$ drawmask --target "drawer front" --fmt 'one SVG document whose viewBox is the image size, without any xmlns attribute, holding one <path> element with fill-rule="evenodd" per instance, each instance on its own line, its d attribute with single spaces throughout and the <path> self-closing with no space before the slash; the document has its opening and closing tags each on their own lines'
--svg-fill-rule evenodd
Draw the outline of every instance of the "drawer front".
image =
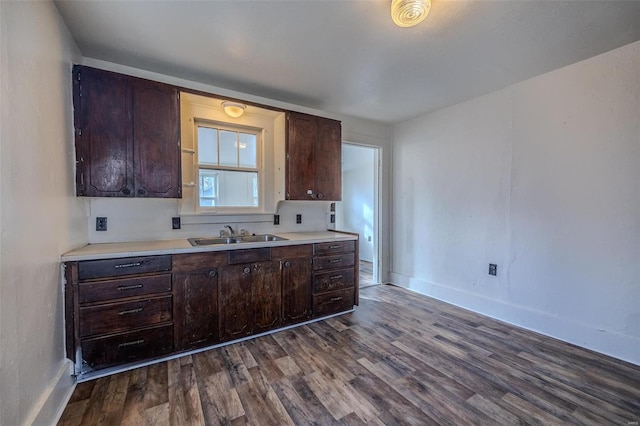
<svg viewBox="0 0 640 426">
<path fill-rule="evenodd" d="M 355 262 L 355 253 L 347 253 L 333 256 L 317 256 L 313 258 L 313 265 L 314 271 L 320 270 L 342 268 L 352 266 L 354 266 Z"/>
<path fill-rule="evenodd" d="M 349 288 L 319 295 L 313 297 L 313 307 L 314 317 L 319 317 L 341 312 L 352 309 L 354 305 L 354 288 Z"/>
<path fill-rule="evenodd" d="M 174 349 L 173 340 L 173 324 L 145 329 L 99 338 L 83 340 L 81 344 L 83 361 L 87 363 L 92 369 L 101 368 L 147 359 L 171 353 Z"/>
<path fill-rule="evenodd" d="M 313 246 L 310 244 L 303 245 L 281 246 L 271 248 L 272 260 L 283 260 L 302 257 L 311 257 L 313 254 Z"/>
<path fill-rule="evenodd" d="M 313 293 L 323 293 L 346 288 L 353 287 L 355 283 L 354 276 L 354 268 L 349 269 L 345 269 L 328 272 L 314 274 L 313 283 Z"/>
<path fill-rule="evenodd" d="M 194 253 L 173 255 L 172 266 L 172 272 L 191 272 L 199 270 L 206 270 L 215 269 L 219 267 L 226 266 L 227 262 L 227 252 L 202 252 L 200 253 Z"/>
<path fill-rule="evenodd" d="M 161 275 L 119 279 L 106 281 L 102 281 L 83 283 L 79 283 L 79 303 L 81 304 L 122 298 L 136 296 L 143 296 L 157 293 L 170 292 L 172 288 L 171 282 L 171 274 L 163 274 Z"/>
<path fill-rule="evenodd" d="M 110 333 L 116 333 L 172 320 L 172 296 L 165 296 L 128 302 L 116 303 L 111 303 L 102 305 L 80 308 L 80 333 L 81 337 Z"/>
<path fill-rule="evenodd" d="M 100 260 L 82 261 L 78 263 L 78 278 L 81 280 L 112 277 L 145 273 L 171 271 L 171 255 L 164 255 L 162 256 L 152 256 L 110 259 Z"/>
<path fill-rule="evenodd" d="M 355 251 L 355 240 L 349 240 L 347 241 L 341 241 L 322 243 L 318 243 L 314 244 L 314 255 L 324 255 L 336 253 L 351 252 Z"/>
<path fill-rule="evenodd" d="M 271 248 L 259 248 L 255 249 L 248 249 L 232 250 L 228 251 L 228 265 L 247 263 L 265 261 L 271 260 Z"/>
</svg>

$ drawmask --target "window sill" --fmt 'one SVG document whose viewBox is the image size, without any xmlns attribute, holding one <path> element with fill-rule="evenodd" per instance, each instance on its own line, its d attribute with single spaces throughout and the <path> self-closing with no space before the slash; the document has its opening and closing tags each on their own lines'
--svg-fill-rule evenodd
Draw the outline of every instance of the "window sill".
<svg viewBox="0 0 640 426">
<path fill-rule="evenodd" d="M 241 221 L 244 223 L 248 223 L 273 222 L 274 213 L 242 213 L 220 212 L 219 213 L 213 212 L 205 212 L 198 214 L 184 214 L 180 215 L 182 225 L 213 224 L 225 224 L 233 221 L 229 219 L 231 218 L 241 217 Z"/>
</svg>

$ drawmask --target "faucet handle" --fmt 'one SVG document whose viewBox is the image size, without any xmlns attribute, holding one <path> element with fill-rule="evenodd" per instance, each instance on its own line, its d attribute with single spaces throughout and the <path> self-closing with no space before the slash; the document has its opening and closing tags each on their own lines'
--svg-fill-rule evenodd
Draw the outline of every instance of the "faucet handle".
<svg viewBox="0 0 640 426">
<path fill-rule="evenodd" d="M 245 229 L 241 229 L 240 231 L 240 235 L 242 236 L 249 235 L 249 232 Z"/>
<path fill-rule="evenodd" d="M 219 231 L 219 236 L 222 238 L 229 236 L 228 232 L 224 229 Z"/>
</svg>

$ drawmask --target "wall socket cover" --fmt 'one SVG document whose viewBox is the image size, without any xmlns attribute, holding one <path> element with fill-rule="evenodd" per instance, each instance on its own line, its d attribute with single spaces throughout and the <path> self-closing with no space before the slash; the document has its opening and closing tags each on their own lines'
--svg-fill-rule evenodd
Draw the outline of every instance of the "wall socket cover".
<svg viewBox="0 0 640 426">
<path fill-rule="evenodd" d="M 297 224 L 301 224 L 302 222 L 302 214 L 296 214 L 296 222 Z"/>
<path fill-rule="evenodd" d="M 107 231 L 107 217 L 96 217 L 96 231 Z"/>
<path fill-rule="evenodd" d="M 181 218 L 179 217 L 172 217 L 172 229 L 176 230 L 177 229 L 181 229 Z"/>
<path fill-rule="evenodd" d="M 497 276 L 497 264 L 489 264 L 489 275 Z"/>
</svg>

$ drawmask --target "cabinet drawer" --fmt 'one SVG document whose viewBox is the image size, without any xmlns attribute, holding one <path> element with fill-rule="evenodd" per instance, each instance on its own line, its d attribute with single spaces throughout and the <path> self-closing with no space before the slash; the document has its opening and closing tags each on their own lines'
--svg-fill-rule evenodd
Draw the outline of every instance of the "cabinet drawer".
<svg viewBox="0 0 640 426">
<path fill-rule="evenodd" d="M 83 337 L 100 334 L 113 333 L 125 331 L 158 323 L 172 320 L 172 296 L 159 297 L 127 302 L 115 303 L 80 308 L 80 335 Z"/>
<path fill-rule="evenodd" d="M 173 352 L 173 325 L 166 325 L 98 338 L 83 340 L 81 344 L 83 359 L 92 369 L 108 367 L 114 365 L 127 363 L 155 357 Z"/>
<path fill-rule="evenodd" d="M 349 287 L 353 287 L 355 283 L 354 278 L 354 269 L 345 269 L 315 274 L 313 280 L 313 293 L 322 293 L 330 291 L 337 290 Z"/>
<path fill-rule="evenodd" d="M 271 248 L 258 248 L 254 249 L 248 249 L 232 250 L 228 251 L 228 264 L 231 265 L 245 263 L 258 262 L 271 260 Z"/>
<path fill-rule="evenodd" d="M 142 296 L 156 293 L 171 292 L 171 274 L 163 274 L 161 275 L 119 279 L 106 281 L 102 281 L 83 283 L 79 283 L 79 303 L 81 304 L 122 298 L 136 296 Z"/>
<path fill-rule="evenodd" d="M 354 304 L 354 288 L 347 288 L 349 289 L 339 290 L 319 295 L 313 297 L 313 307 L 314 317 L 318 317 L 341 312 L 352 309 Z"/>
<path fill-rule="evenodd" d="M 314 244 L 314 255 L 323 255 L 336 253 L 351 252 L 355 251 L 355 240 L 349 240 L 347 241 L 339 241 L 323 243 L 318 243 Z"/>
<path fill-rule="evenodd" d="M 158 256 L 136 257 L 99 260 L 84 261 L 78 262 L 78 278 L 82 280 L 120 276 L 154 272 L 163 272 L 171 270 L 171 255 Z"/>
<path fill-rule="evenodd" d="M 314 271 L 320 270 L 340 268 L 354 266 L 355 262 L 355 257 L 354 253 L 346 253 L 333 256 L 317 256 L 313 258 L 313 267 Z"/>
<path fill-rule="evenodd" d="M 303 245 L 283 246 L 275 247 L 271 248 L 272 260 L 284 260 L 293 258 L 306 257 L 311 257 L 313 253 L 313 246 L 310 244 Z"/>
<path fill-rule="evenodd" d="M 227 262 L 227 252 L 202 252 L 200 253 L 194 253 L 173 255 L 172 264 L 172 272 L 191 272 L 195 271 L 215 269 L 222 266 L 226 266 Z"/>
</svg>

